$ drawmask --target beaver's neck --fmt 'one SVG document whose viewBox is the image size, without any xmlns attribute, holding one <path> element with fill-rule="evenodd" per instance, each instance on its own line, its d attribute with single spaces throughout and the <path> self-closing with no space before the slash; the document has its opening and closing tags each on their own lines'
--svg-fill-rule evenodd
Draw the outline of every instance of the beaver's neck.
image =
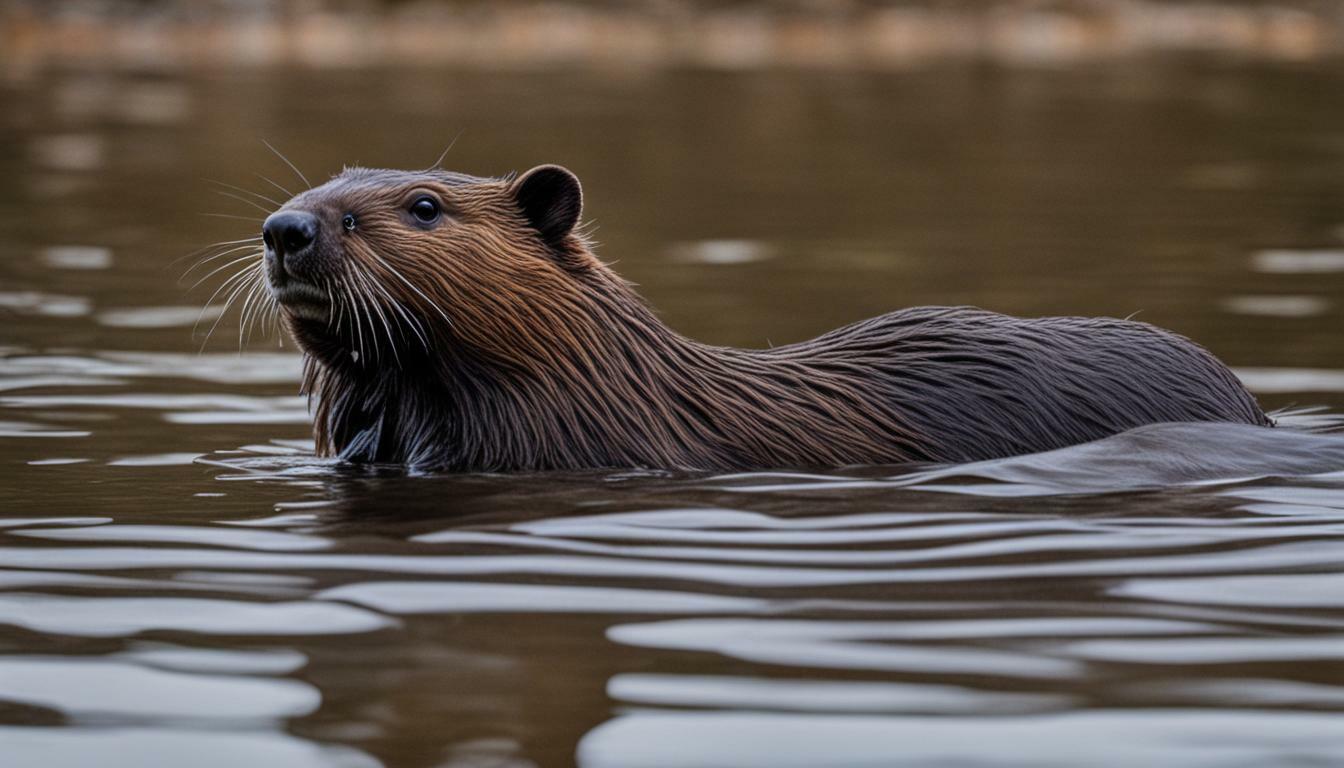
<svg viewBox="0 0 1344 768">
<path fill-rule="evenodd" d="M 463 356 L 446 356 L 432 377 L 390 371 L 339 391 L 319 392 L 319 445 L 325 436 L 328 451 L 356 460 L 402 462 L 421 467 L 472 471 L 636 466 L 701 469 L 891 462 L 920 458 L 898 437 L 908 431 L 889 403 L 880 402 L 860 381 L 797 347 L 762 351 L 707 346 L 686 338 L 664 325 L 621 278 L 601 268 L 584 284 L 583 317 L 569 316 L 566 339 L 583 341 L 547 348 L 544 362 L 524 371 Z"/>
</svg>

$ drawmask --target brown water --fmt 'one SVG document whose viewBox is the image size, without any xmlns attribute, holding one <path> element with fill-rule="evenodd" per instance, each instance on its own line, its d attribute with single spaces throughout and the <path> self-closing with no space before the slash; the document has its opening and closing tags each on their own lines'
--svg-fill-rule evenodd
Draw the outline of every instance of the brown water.
<svg viewBox="0 0 1344 768">
<path fill-rule="evenodd" d="M 74 71 L 14 75 L 0 86 L 0 764 L 27 765 L 749 766 L 1344 765 L 1344 440 L 1285 430 L 1162 429 L 1136 440 L 954 470 L 883 468 L 710 477 L 634 472 L 428 478 L 355 470 L 312 459 L 294 349 L 258 334 L 242 354 L 232 313 L 197 355 L 213 316 L 191 329 L 219 276 L 188 294 L 173 260 L 205 244 L 255 234 L 259 211 L 216 193 L 206 177 L 270 194 L 299 182 L 259 141 L 276 143 L 313 179 L 352 163 L 421 168 L 457 136 L 446 166 L 483 175 L 561 161 L 582 176 L 602 255 L 633 279 L 677 329 L 715 343 L 777 345 L 903 305 L 968 303 L 1015 313 L 1138 315 L 1197 338 L 1234 366 L 1268 406 L 1344 404 L 1344 68 L 1137 60 L 1064 72 L 949 65 L 899 74 L 463 73 L 423 70 L 168 74 Z"/>
</svg>

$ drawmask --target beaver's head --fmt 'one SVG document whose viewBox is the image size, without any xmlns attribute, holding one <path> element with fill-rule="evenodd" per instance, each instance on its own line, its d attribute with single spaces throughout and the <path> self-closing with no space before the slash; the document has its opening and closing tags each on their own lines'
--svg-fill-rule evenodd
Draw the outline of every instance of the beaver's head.
<svg viewBox="0 0 1344 768">
<path fill-rule="evenodd" d="M 266 274 L 271 291 L 299 345 L 324 364 L 373 370 L 401 367 L 410 360 L 462 355 L 522 366 L 544 350 L 561 314 L 570 314 L 582 304 L 585 280 L 602 268 L 575 231 L 583 202 L 578 178 L 559 166 L 540 166 L 516 178 L 481 178 L 435 170 L 417 172 L 350 168 L 324 184 L 297 195 L 266 219 L 263 229 Z"/>
</svg>

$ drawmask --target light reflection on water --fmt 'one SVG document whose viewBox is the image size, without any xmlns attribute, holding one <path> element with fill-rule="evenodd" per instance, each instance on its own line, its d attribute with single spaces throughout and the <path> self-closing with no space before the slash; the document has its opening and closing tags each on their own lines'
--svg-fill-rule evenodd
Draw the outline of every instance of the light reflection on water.
<svg viewBox="0 0 1344 768">
<path fill-rule="evenodd" d="M 752 713 L 636 713 L 620 716 L 586 735 L 580 746 L 579 759 L 584 766 L 635 768 L 664 765 L 663 756 L 675 752 L 684 766 L 744 766 L 883 765 L 872 755 L 895 755 L 910 765 L 1022 765 L 1017 756 L 1028 756 L 1032 766 L 1235 765 L 1307 765 L 1344 749 L 1337 714 L 1288 714 L 1249 710 L 1234 712 L 1176 710 L 1114 711 L 1008 718 L 834 716 Z"/>
<path fill-rule="evenodd" d="M 1153 65 L 1147 70 L 969 72 L 959 66 L 878 77 L 660 75 L 642 82 L 573 76 L 429 73 L 455 100 L 434 106 L 402 87 L 410 73 L 235 75 L 175 80 L 68 72 L 0 86 L 0 175 L 0 338 L 0 745 L 23 764 L 226 765 L 523 765 L 650 766 L 1327 764 L 1344 752 L 1338 721 L 1344 705 L 1344 437 L 1303 431 L 1329 415 L 1294 415 L 1291 429 L 1167 426 L 1052 454 L 956 467 L 856 468 L 712 476 L 643 471 L 423 478 L 313 459 L 296 355 L 267 339 L 238 354 L 230 325 L 198 356 L 201 335 L 170 261 L 210 240 L 243 237 L 254 223 L 196 216 L 215 207 L 198 177 L 248 184 L 250 172 L 276 173 L 248 131 L 292 148 L 301 166 L 334 170 L 347 161 L 424 166 L 404 127 L 412 120 L 466 129 L 452 162 L 480 174 L 558 160 L 580 171 L 607 258 L 640 283 L 674 326 L 715 343 L 780 344 L 904 304 L 968 302 L 1020 313 L 1131 314 L 1192 334 L 1227 359 L 1269 406 L 1344 404 L 1338 173 L 1344 118 L 1312 98 L 1338 89 L 1337 71 Z M 332 119 L 334 97 L 371 106 L 360 126 Z M 521 105 L 550 109 L 545 136 Z M 127 120 L 137 104 L 153 106 L 153 119 Z"/>
</svg>

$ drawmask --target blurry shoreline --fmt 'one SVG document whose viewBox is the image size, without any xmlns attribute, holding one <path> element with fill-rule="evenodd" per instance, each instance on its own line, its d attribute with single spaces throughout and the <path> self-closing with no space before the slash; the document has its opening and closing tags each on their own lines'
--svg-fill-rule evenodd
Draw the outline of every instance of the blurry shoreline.
<svg viewBox="0 0 1344 768">
<path fill-rule="evenodd" d="M 352 7 L 318 0 L 222 0 L 218 2 L 161 4 L 139 2 L 53 3 L 13 1 L 0 4 L 0 70 L 11 77 L 52 67 L 88 65 L 163 68 L 294 65 L 323 68 L 405 65 L 517 68 L 556 67 L 758 69 L 901 69 L 947 59 L 968 59 L 1010 64 L 1052 64 L 1160 53 L 1201 52 L 1286 61 L 1319 59 L 1344 53 L 1344 2 L 1319 2 L 1308 5 L 1122 0 L 975 3 L 859 2 L 768 4 L 759 3 L 633 2 L 362 3 Z"/>
</svg>

